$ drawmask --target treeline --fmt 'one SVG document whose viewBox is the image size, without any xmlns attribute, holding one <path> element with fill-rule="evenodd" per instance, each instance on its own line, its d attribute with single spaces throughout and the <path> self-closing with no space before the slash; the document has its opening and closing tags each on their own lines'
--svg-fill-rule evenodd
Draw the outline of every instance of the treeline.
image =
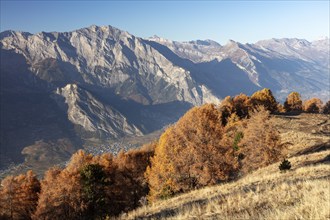
<svg viewBox="0 0 330 220">
<path fill-rule="evenodd" d="M 1 183 L 0 200 L 0 219 L 56 219 L 60 220 L 65 219 L 101 219 L 108 215 L 117 215 L 124 211 L 128 211 L 140 205 L 140 199 L 148 194 L 148 187 L 144 178 L 144 173 L 146 168 L 149 164 L 149 159 L 153 154 L 153 146 L 150 144 L 139 149 L 121 152 L 115 157 L 111 154 L 105 154 L 98 156 L 87 154 L 81 150 L 74 154 L 65 168 L 61 169 L 57 167 L 53 167 L 46 172 L 43 179 L 39 182 L 35 175 L 30 171 L 25 175 L 20 175 L 16 177 L 10 176 L 6 177 Z"/>
<path fill-rule="evenodd" d="M 279 134 L 272 122 L 271 113 L 282 112 L 321 112 L 329 114 L 330 106 L 329 100 L 323 107 L 321 100 L 314 98 L 303 102 L 299 94 L 294 92 L 289 94 L 283 106 L 278 103 L 269 89 L 264 89 L 255 93 L 250 97 L 243 94 L 233 97 L 226 97 L 219 106 L 209 104 L 189 110 L 176 124 L 169 127 L 156 142 L 148 144 L 139 149 L 121 152 L 116 156 L 105 154 L 96 156 L 80 151 L 74 154 L 64 169 L 54 167 L 48 170 L 40 182 L 31 170 L 23 175 L 6 177 L 1 183 L 0 194 L 0 219 L 103 219 L 109 216 L 115 216 L 133 209 L 147 202 L 152 202 L 195 189 L 237 179 L 241 176 L 258 168 L 266 166 L 279 160 L 283 157 Z"/>
</svg>

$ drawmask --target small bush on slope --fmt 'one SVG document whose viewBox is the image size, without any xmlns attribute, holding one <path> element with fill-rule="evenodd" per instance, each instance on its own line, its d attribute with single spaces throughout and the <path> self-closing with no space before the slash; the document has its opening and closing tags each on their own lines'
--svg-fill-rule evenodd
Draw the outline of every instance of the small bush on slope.
<svg viewBox="0 0 330 220">
<path fill-rule="evenodd" d="M 284 159 L 279 166 L 279 169 L 282 171 L 290 170 L 291 169 L 291 165 L 290 161 L 289 161 L 286 159 Z"/>
</svg>

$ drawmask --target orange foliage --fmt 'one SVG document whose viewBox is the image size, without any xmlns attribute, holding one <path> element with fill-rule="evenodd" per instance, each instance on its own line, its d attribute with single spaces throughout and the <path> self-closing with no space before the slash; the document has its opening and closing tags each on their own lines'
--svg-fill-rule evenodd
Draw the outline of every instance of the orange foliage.
<svg viewBox="0 0 330 220">
<path fill-rule="evenodd" d="M 0 194 L 0 217 L 4 219 L 29 219 L 32 214 L 35 210 L 37 205 L 38 198 L 38 194 L 40 190 L 40 184 L 36 176 L 31 170 L 26 173 L 15 177 L 11 176 L 6 177 L 1 183 Z"/>
<path fill-rule="evenodd" d="M 320 113 L 320 112 L 322 108 L 322 104 L 323 104 L 321 100 L 317 98 L 312 98 L 310 99 L 305 101 L 303 105 L 303 108 L 305 112 L 312 113 Z"/>
<path fill-rule="evenodd" d="M 299 112 L 302 111 L 302 102 L 300 94 L 297 92 L 293 92 L 289 94 L 284 103 L 284 107 L 286 111 L 286 112 L 297 111 Z"/>
<path fill-rule="evenodd" d="M 41 190 L 37 210 L 34 215 L 34 219 L 79 219 L 83 218 L 91 207 L 85 197 L 85 191 L 82 184 L 81 176 L 81 172 L 87 165 L 94 164 L 101 165 L 105 175 L 104 185 L 102 185 L 101 195 L 104 200 L 104 212 L 100 214 L 116 215 L 124 211 L 128 211 L 138 206 L 140 198 L 148 194 L 148 188 L 144 178 L 144 173 L 149 163 L 149 158 L 153 153 L 153 148 L 151 144 L 137 150 L 131 150 L 127 152 L 121 152 L 117 157 L 113 157 L 112 154 L 104 154 L 97 156 L 87 154 L 81 150 L 74 154 L 66 168 L 62 170 L 58 168 L 53 168 L 46 172 L 45 176 L 41 183 Z"/>
<path fill-rule="evenodd" d="M 241 153 L 244 158 L 241 162 L 241 169 L 243 173 L 246 173 L 268 165 L 277 161 L 278 161 L 281 155 L 280 137 L 278 132 L 270 119 L 269 112 L 262 107 L 261 107 L 256 110 L 252 112 L 250 118 L 244 123 L 245 125 L 243 131 L 244 136 L 242 140 L 239 144 L 239 153 Z"/>
<path fill-rule="evenodd" d="M 276 111 L 277 111 L 277 104 L 276 100 L 273 95 L 270 89 L 264 88 L 266 89 L 263 89 L 254 93 L 251 97 L 251 101 L 253 106 L 255 107 L 259 106 L 263 106 L 272 113 Z"/>
<path fill-rule="evenodd" d="M 192 189 L 215 184 L 230 179 L 232 174 L 236 168 L 235 159 L 233 153 L 233 149 L 229 146 L 221 146 L 221 138 L 223 134 L 223 128 L 221 124 L 221 115 L 218 109 L 212 104 L 193 108 L 189 111 L 178 121 L 176 125 L 167 129 L 160 138 L 155 150 L 155 155 L 151 160 L 151 167 L 148 167 L 146 174 L 150 189 L 149 200 L 153 201 L 160 198 L 165 198 L 179 192 L 186 192 Z"/>
<path fill-rule="evenodd" d="M 252 107 L 251 98 L 246 95 L 241 93 L 233 98 L 233 102 L 234 110 L 238 117 L 242 118 L 241 119 L 246 117 L 249 115 L 249 111 L 250 111 Z"/>
</svg>

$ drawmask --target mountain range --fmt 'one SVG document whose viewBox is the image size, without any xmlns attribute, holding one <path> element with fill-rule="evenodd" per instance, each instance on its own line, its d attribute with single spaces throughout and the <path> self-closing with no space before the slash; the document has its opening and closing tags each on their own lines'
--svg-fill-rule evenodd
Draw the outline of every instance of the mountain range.
<svg viewBox="0 0 330 220">
<path fill-rule="evenodd" d="M 174 122 L 191 107 L 211 102 L 217 103 L 227 96 L 242 93 L 249 94 L 266 87 L 271 89 L 278 100 L 283 101 L 288 93 L 296 91 L 302 94 L 303 98 L 317 96 L 325 101 L 329 99 L 330 75 L 329 38 L 311 42 L 301 39 L 273 39 L 260 41 L 254 44 L 243 44 L 231 40 L 223 46 L 213 40 L 200 40 L 185 42 L 178 42 L 165 39 L 156 36 L 146 39 L 135 36 L 111 26 L 93 26 L 69 32 L 43 32 L 35 34 L 16 31 L 5 31 L 0 33 L 1 57 L 1 109 L 0 168 L 4 169 L 13 163 L 40 161 L 55 164 L 70 157 L 76 149 L 91 146 L 97 149 L 100 144 L 107 144 L 111 140 L 117 140 L 121 138 L 142 136 L 158 130 Z"/>
</svg>

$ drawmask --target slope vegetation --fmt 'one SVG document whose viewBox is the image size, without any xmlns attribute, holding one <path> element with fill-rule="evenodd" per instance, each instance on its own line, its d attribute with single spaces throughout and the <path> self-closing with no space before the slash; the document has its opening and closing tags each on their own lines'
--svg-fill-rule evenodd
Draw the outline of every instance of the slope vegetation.
<svg viewBox="0 0 330 220">
<path fill-rule="evenodd" d="M 329 116 L 314 114 L 303 114 L 295 116 L 274 116 L 276 126 L 280 131 L 282 143 L 287 145 L 287 154 L 292 165 L 292 169 L 286 172 L 281 172 L 278 168 L 279 162 L 255 171 L 236 181 L 202 189 L 183 194 L 168 200 L 159 201 L 149 206 L 145 206 L 119 217 L 123 219 L 156 219 L 160 218 L 169 219 L 270 219 L 328 219 L 330 216 L 330 187 L 329 183 L 330 175 L 330 140 L 329 135 L 330 129 Z"/>
</svg>

